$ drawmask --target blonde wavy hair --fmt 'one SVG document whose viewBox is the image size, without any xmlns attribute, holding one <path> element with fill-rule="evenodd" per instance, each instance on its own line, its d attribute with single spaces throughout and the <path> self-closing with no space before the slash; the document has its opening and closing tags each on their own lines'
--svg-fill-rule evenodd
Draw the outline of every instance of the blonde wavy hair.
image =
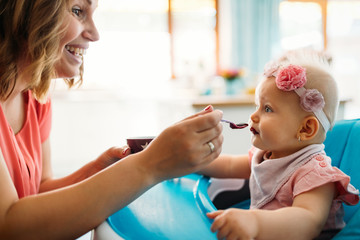
<svg viewBox="0 0 360 240">
<path fill-rule="evenodd" d="M 69 0 L 12 0 L 8 1 L 4 0 L 0 0 L 0 100 L 6 100 L 13 91 L 19 74 L 19 70 L 17 65 L 20 59 L 26 56 L 30 63 L 25 70 L 31 77 L 28 88 L 31 90 L 35 98 L 40 101 L 45 101 L 51 84 L 51 79 L 56 78 L 55 64 L 60 57 L 60 41 L 65 31 L 64 24 L 64 18 L 69 8 Z M 74 79 L 64 79 L 70 88 L 76 83 Z M 80 85 L 82 80 L 83 65 L 80 68 Z"/>
</svg>

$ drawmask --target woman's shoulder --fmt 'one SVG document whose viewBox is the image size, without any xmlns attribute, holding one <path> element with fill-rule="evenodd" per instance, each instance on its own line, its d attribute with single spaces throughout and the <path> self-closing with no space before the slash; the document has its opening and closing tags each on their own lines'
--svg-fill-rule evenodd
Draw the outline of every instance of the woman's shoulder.
<svg viewBox="0 0 360 240">
<path fill-rule="evenodd" d="M 38 101 L 33 95 L 30 89 L 25 94 L 29 109 L 30 108 L 34 107 L 36 114 L 37 118 L 40 120 L 47 116 L 51 111 L 51 98 L 49 97 L 44 101 L 42 102 Z"/>
<path fill-rule="evenodd" d="M 39 126 L 41 137 L 41 142 L 45 141 L 48 137 L 50 133 L 51 129 L 52 115 L 52 111 L 51 98 L 49 97 L 46 101 L 42 102 L 39 101 L 35 99 L 32 95 L 31 91 L 30 90 L 25 94 L 27 94 L 28 108 L 28 117 L 27 122 L 28 120 L 30 125 L 31 125 L 35 124 Z"/>
</svg>

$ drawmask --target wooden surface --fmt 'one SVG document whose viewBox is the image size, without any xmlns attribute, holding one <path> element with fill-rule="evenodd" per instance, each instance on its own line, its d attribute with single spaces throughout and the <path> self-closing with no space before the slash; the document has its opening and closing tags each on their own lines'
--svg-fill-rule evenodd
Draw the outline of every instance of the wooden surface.
<svg viewBox="0 0 360 240">
<path fill-rule="evenodd" d="M 238 96 L 202 96 L 196 99 L 191 105 L 195 108 L 204 108 L 209 105 L 211 104 L 212 105 L 216 108 L 222 107 L 237 106 L 255 106 L 255 100 L 254 102 L 255 96 L 253 95 L 240 95 Z"/>
</svg>

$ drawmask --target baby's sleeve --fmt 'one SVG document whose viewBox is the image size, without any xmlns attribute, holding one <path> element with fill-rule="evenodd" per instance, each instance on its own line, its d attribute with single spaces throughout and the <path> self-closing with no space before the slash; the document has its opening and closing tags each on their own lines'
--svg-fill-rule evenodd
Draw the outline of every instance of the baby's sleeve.
<svg viewBox="0 0 360 240">
<path fill-rule="evenodd" d="M 356 205 L 359 201 L 359 192 L 354 186 L 350 184 L 350 177 L 344 173 L 339 169 L 335 167 L 331 166 L 331 162 L 330 158 L 321 156 L 318 160 L 312 160 L 303 167 L 295 172 L 293 197 L 295 198 L 298 195 L 324 185 L 328 183 L 335 183 L 337 190 L 338 195 L 337 195 L 336 199 L 340 200 L 349 205 Z"/>
</svg>

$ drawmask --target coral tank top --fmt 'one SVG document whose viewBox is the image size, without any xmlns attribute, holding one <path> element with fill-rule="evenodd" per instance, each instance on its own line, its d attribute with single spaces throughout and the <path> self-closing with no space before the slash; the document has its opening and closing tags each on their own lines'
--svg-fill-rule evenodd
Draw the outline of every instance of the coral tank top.
<svg viewBox="0 0 360 240">
<path fill-rule="evenodd" d="M 18 194 L 19 198 L 38 193 L 41 181 L 42 167 L 42 143 L 50 136 L 51 122 L 51 101 L 49 100 L 44 104 L 40 103 L 32 97 L 31 92 L 28 91 L 24 93 L 25 105 L 25 120 L 21 130 L 15 134 L 6 119 L 1 104 L 0 107 L 0 147 L 6 163 L 9 172 Z"/>
</svg>

